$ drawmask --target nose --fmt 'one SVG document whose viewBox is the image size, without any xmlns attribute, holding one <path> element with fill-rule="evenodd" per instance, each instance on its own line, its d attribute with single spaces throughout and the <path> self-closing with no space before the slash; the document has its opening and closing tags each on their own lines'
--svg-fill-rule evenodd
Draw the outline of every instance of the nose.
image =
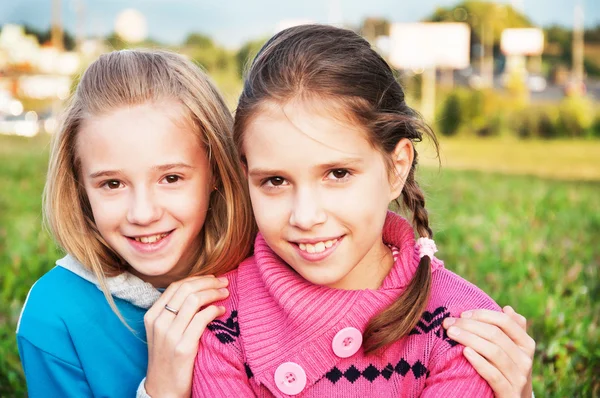
<svg viewBox="0 0 600 398">
<path fill-rule="evenodd" d="M 316 190 L 310 189 L 299 189 L 296 193 L 293 202 L 289 222 L 291 225 L 303 230 L 309 230 L 316 226 L 324 223 L 327 219 L 327 214 L 320 201 L 318 193 Z"/>
<path fill-rule="evenodd" d="M 142 188 L 134 190 L 129 207 L 127 217 L 128 222 L 139 225 L 148 225 L 160 219 L 162 212 L 161 208 L 151 190 Z"/>
</svg>

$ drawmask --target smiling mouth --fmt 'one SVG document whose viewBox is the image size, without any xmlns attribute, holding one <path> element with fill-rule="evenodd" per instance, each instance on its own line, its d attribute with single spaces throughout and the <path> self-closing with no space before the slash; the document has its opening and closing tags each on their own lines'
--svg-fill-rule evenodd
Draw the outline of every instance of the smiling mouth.
<svg viewBox="0 0 600 398">
<path fill-rule="evenodd" d="M 298 247 L 302 251 L 311 254 L 316 254 L 321 253 L 330 248 L 334 246 L 342 237 L 337 237 L 337 238 L 320 241 L 310 242 L 311 243 L 305 242 L 300 242 L 298 243 L 294 242 Z"/>
<path fill-rule="evenodd" d="M 169 231 L 169 232 L 152 235 L 140 236 L 133 236 L 128 238 L 134 240 L 137 242 L 147 244 L 155 243 L 161 240 L 170 234 L 173 231 Z"/>
</svg>

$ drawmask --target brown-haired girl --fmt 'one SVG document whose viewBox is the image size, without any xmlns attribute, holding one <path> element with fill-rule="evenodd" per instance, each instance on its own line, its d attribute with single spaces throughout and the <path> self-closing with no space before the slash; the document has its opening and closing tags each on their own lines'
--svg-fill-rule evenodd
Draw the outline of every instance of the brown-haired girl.
<svg viewBox="0 0 600 398">
<path fill-rule="evenodd" d="M 86 70 L 65 113 L 63 125 L 54 138 L 45 192 L 45 217 L 52 233 L 67 255 L 34 285 L 25 305 L 17 332 L 17 338 L 30 397 L 133 397 L 140 385 L 140 395 L 147 393 L 153 396 L 190 396 L 193 363 L 200 336 L 207 324 L 223 312 L 223 308 L 207 305 L 227 296 L 227 281 L 208 276 L 188 277 L 200 273 L 205 275 L 230 270 L 248 255 L 254 233 L 254 225 L 244 180 L 231 136 L 232 118 L 222 98 L 205 74 L 183 56 L 163 51 L 120 51 L 103 55 Z"/>
<path fill-rule="evenodd" d="M 264 45 L 250 68 L 235 116 L 234 136 L 247 176 L 252 205 L 259 231 L 254 248 L 254 254 L 228 275 L 231 296 L 221 302 L 227 312 L 209 325 L 196 360 L 193 393 L 194 397 L 273 396 L 340 397 L 493 396 L 492 389 L 463 355 L 463 348 L 441 327 L 443 320 L 476 308 L 499 311 L 499 307 L 481 290 L 444 268 L 444 264 L 434 256 L 436 249 L 425 205 L 425 197 L 414 177 L 418 158 L 413 144 L 427 134 L 436 143 L 435 136 L 405 101 L 404 94 L 387 63 L 362 38 L 350 31 L 327 26 L 309 25 L 283 30 Z M 389 203 L 399 199 L 412 216 L 412 224 L 388 210 Z"/>
</svg>

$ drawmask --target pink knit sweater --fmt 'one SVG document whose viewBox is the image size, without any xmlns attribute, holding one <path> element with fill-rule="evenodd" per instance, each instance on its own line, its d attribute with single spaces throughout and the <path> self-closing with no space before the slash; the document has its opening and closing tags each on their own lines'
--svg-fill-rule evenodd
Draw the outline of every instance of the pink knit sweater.
<svg viewBox="0 0 600 398">
<path fill-rule="evenodd" d="M 418 324 L 409 335 L 388 346 L 381 354 L 365 356 L 361 346 L 355 346 L 370 319 L 391 304 L 407 286 L 416 271 L 419 261 L 415 248 L 414 233 L 409 223 L 399 216 L 389 212 L 383 232 L 383 242 L 401 249 L 394 266 L 378 290 L 339 290 L 311 284 L 297 274 L 271 251 L 260 234 L 256 238 L 254 255 L 243 262 L 238 269 L 228 274 L 230 297 L 219 303 L 227 308 L 226 314 L 211 323 L 202 338 L 195 365 L 193 384 L 193 397 L 416 397 L 493 397 L 493 391 L 462 356 L 462 346 L 449 339 L 441 325 L 446 316 L 458 316 L 462 311 L 479 308 L 499 310 L 498 306 L 481 290 L 444 268 L 443 263 L 435 258 L 432 262 L 432 289 L 427 308 Z M 340 348 L 349 346 L 351 356 L 339 357 Z"/>
</svg>

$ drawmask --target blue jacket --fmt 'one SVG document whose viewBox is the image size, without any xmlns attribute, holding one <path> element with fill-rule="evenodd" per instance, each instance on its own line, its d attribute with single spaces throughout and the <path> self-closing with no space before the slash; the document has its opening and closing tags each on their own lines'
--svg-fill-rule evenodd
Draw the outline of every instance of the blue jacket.
<svg viewBox="0 0 600 398">
<path fill-rule="evenodd" d="M 135 397 L 137 387 L 146 374 L 147 362 L 147 344 L 143 319 L 146 309 L 138 307 L 129 302 L 115 298 L 115 302 L 122 315 L 134 332 L 128 329 L 111 309 L 102 292 L 96 285 L 67 269 L 57 265 L 34 284 L 26 301 L 17 330 L 18 347 L 27 382 L 29 397 Z"/>
</svg>

